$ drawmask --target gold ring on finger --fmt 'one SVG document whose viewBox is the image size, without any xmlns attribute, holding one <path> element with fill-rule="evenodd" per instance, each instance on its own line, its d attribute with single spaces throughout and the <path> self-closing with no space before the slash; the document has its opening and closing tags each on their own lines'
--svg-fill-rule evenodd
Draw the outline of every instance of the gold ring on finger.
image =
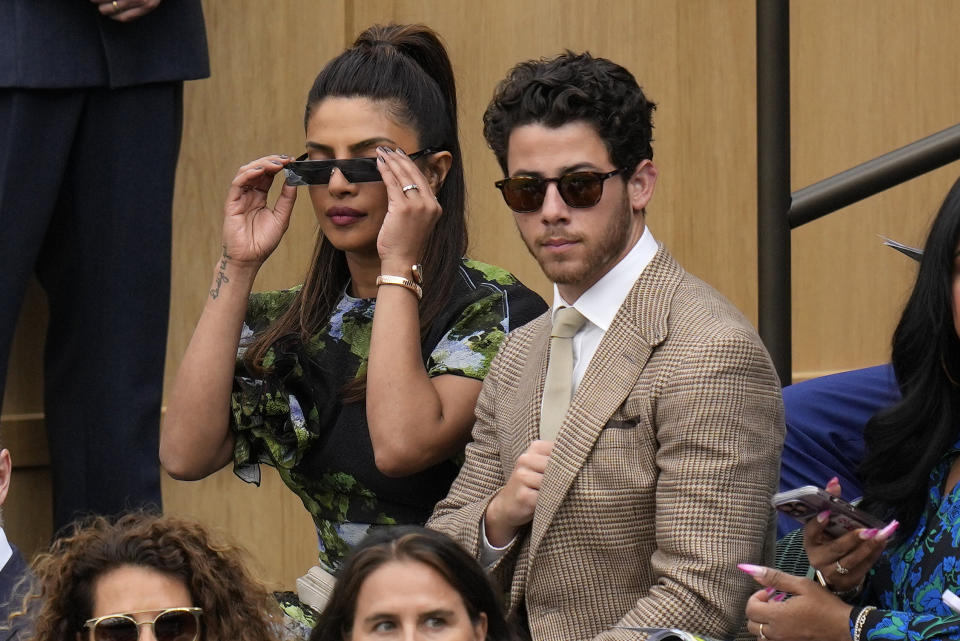
<svg viewBox="0 0 960 641">
<path fill-rule="evenodd" d="M 112 5 L 114 13 L 116 13 L 120 11 L 118 0 L 112 0 Z"/>
</svg>

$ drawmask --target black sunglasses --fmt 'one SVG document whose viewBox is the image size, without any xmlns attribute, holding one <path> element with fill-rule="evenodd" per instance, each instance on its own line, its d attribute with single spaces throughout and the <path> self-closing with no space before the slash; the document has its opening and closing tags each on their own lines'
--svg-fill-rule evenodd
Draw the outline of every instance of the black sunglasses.
<svg viewBox="0 0 960 641">
<path fill-rule="evenodd" d="M 285 176 L 286 184 L 298 186 L 328 184 L 334 168 L 338 169 L 349 182 L 353 183 L 381 181 L 382 177 L 377 167 L 377 158 L 328 159 L 320 160 L 305 160 L 309 154 L 305 153 L 285 166 Z M 426 148 L 417 152 L 407 155 L 411 160 L 440 151 L 435 149 Z"/>
<path fill-rule="evenodd" d="M 139 641 L 140 626 L 151 624 L 156 641 L 196 641 L 199 637 L 202 608 L 190 607 L 192 608 L 172 608 L 163 610 L 151 621 L 137 622 L 131 615 L 152 612 L 156 610 L 137 611 L 119 614 L 112 614 L 88 620 L 84 623 L 84 628 L 92 630 L 92 641 Z"/>
<path fill-rule="evenodd" d="M 516 213 L 527 213 L 537 211 L 542 207 L 548 183 L 555 182 L 562 200 L 570 207 L 579 208 L 587 208 L 596 205 L 602 197 L 604 181 L 620 173 L 624 169 L 616 169 L 607 173 L 582 171 L 572 172 L 553 178 L 546 178 L 531 176 L 514 176 L 496 182 L 494 186 L 500 190 L 507 205 Z"/>
</svg>

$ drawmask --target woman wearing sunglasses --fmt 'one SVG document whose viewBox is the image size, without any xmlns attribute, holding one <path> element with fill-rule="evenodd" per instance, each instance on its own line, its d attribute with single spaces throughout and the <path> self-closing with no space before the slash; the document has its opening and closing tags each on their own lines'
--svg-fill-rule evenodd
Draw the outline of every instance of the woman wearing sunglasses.
<svg viewBox="0 0 960 641">
<path fill-rule="evenodd" d="M 544 302 L 503 269 L 463 258 L 467 244 L 464 175 L 458 138 L 454 76 L 445 50 L 435 33 L 423 26 L 372 26 L 320 72 L 307 99 L 305 155 L 295 161 L 284 155 L 265 156 L 241 167 L 230 188 L 225 209 L 221 258 L 217 261 L 207 303 L 174 383 L 161 436 L 161 461 L 170 474 L 181 479 L 199 479 L 232 462 L 241 479 L 258 482 L 260 462 L 272 465 L 310 511 L 318 531 L 320 566 L 333 573 L 342 557 L 373 525 L 422 524 L 452 483 L 473 422 L 474 405 L 491 360 L 506 333 L 544 312 Z M 285 232 L 299 185 L 306 187 L 320 228 L 315 250 L 301 288 L 249 295 L 256 274 Z M 284 183 L 272 208 L 266 194 L 279 176 Z"/>
<path fill-rule="evenodd" d="M 23 612 L 35 612 L 32 641 L 272 641 L 267 593 L 246 571 L 239 550 L 213 537 L 195 522 L 135 512 L 113 521 L 99 517 L 56 541 L 48 554 L 40 555 L 34 563 L 35 583 L 31 594 L 26 597 Z"/>
</svg>

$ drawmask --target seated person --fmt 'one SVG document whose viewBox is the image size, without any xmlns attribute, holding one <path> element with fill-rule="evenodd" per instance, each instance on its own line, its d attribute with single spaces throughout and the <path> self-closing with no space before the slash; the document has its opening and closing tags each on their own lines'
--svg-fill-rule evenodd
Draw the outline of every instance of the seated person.
<svg viewBox="0 0 960 641">
<path fill-rule="evenodd" d="M 8 541 L 0 520 L 0 572 L 0 641 L 19 641 L 26 636 L 26 629 L 30 622 L 30 614 L 11 618 L 10 615 L 19 611 L 22 605 L 23 592 L 27 585 L 26 577 L 30 574 L 27 563 L 18 549 Z M 0 507 L 4 503 L 10 486 L 12 470 L 12 463 L 9 449 L 0 448 Z"/>
<path fill-rule="evenodd" d="M 753 565 L 742 568 L 768 589 L 756 592 L 747 604 L 748 628 L 762 640 L 797 641 L 812 639 L 866 641 L 955 641 L 960 638 L 960 617 L 940 599 L 944 590 L 960 590 L 960 555 L 957 550 L 960 527 L 960 279 L 960 179 L 951 188 L 930 229 L 916 282 L 893 337 L 892 362 L 902 400 L 872 417 L 864 429 L 865 454 L 859 471 L 865 497 L 860 507 L 891 524 L 881 529 L 858 529 L 834 540 L 823 531 L 826 513 L 805 525 L 804 544 L 812 566 L 820 572 L 826 585 Z M 836 495 L 841 489 L 835 482 L 826 489 Z M 783 599 L 778 590 L 794 596 Z"/>
<path fill-rule="evenodd" d="M 440 533 L 413 526 L 400 526 L 373 532 L 351 553 L 340 572 L 329 603 L 310 637 L 310 641 L 360 641 L 366 639 L 440 639 L 447 641 L 515 641 L 518 637 L 505 620 L 500 599 L 487 574 L 469 555 L 452 540 Z"/>
<path fill-rule="evenodd" d="M 54 542 L 48 554 L 40 555 L 34 563 L 35 583 L 24 604 L 37 603 L 32 641 L 201 641 L 274 641 L 266 591 L 246 570 L 239 550 L 211 535 L 196 522 L 135 512 L 113 520 L 101 516 L 77 527 Z M 151 628 L 152 636 L 143 636 L 144 626 Z"/>
<path fill-rule="evenodd" d="M 271 464 L 311 514 L 319 537 L 318 569 L 334 574 L 342 558 L 371 528 L 399 524 L 423 524 L 455 478 L 472 425 L 476 399 L 490 363 L 505 335 L 545 311 L 545 302 L 503 269 L 463 257 L 467 247 L 464 168 L 459 142 L 453 69 L 438 35 L 423 25 L 374 25 L 321 70 L 306 100 L 305 161 L 274 154 L 241 166 L 228 193 L 223 224 L 223 251 L 200 319 L 173 385 L 160 440 L 160 458 L 166 470 L 177 479 L 199 479 L 231 463 L 242 480 L 259 483 L 260 463 Z M 303 285 L 285 291 L 250 294 L 258 269 L 277 247 L 287 228 L 299 184 L 306 187 L 320 230 Z M 315 613 L 290 600 L 283 607 L 309 631 Z M 271 209 L 266 194 L 286 167 L 290 173 Z"/>
<path fill-rule="evenodd" d="M 485 135 L 505 175 L 497 184 L 528 248 L 554 286 L 554 309 L 508 336 L 484 381 L 465 464 L 446 498 L 438 504 L 427 526 L 448 533 L 493 570 L 501 589 L 509 593 L 509 611 L 537 640 L 638 639 L 644 635 L 621 626 L 669 627 L 725 639 L 738 631 L 751 585 L 734 567 L 740 554 L 772 561 L 775 517 L 770 501 L 776 487 L 784 427 L 780 386 L 766 350 L 750 323 L 722 295 L 683 269 L 647 228 L 646 208 L 653 196 L 658 172 L 652 161 L 653 106 L 629 71 L 610 60 L 567 51 L 556 58 L 519 63 L 500 84 L 484 116 Z"/>
</svg>

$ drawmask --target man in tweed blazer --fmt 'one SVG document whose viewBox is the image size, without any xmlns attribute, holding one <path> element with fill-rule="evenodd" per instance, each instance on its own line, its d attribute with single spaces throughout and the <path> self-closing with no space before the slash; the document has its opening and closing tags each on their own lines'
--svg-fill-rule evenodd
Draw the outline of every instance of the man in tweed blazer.
<svg viewBox="0 0 960 641">
<path fill-rule="evenodd" d="M 529 628 L 533 640 L 642 639 L 643 634 L 616 626 L 676 627 L 726 640 L 739 630 L 752 581 L 736 569 L 737 563 L 771 560 L 774 519 L 769 500 L 776 486 L 784 427 L 779 383 L 764 347 L 748 321 L 714 289 L 684 271 L 645 227 L 645 208 L 652 195 L 658 173 L 651 161 L 652 105 L 627 70 L 607 60 L 568 52 L 554 59 L 520 63 L 500 85 L 484 117 L 486 137 L 508 178 L 501 188 L 526 245 L 555 285 L 553 310 L 508 336 L 494 361 L 477 403 L 477 420 L 462 472 L 427 524 L 451 535 L 486 564 L 507 592 L 510 614 Z M 540 439 L 540 420 L 553 314 L 562 306 L 574 306 L 588 321 L 574 337 L 573 397 L 554 441 Z"/>
</svg>

